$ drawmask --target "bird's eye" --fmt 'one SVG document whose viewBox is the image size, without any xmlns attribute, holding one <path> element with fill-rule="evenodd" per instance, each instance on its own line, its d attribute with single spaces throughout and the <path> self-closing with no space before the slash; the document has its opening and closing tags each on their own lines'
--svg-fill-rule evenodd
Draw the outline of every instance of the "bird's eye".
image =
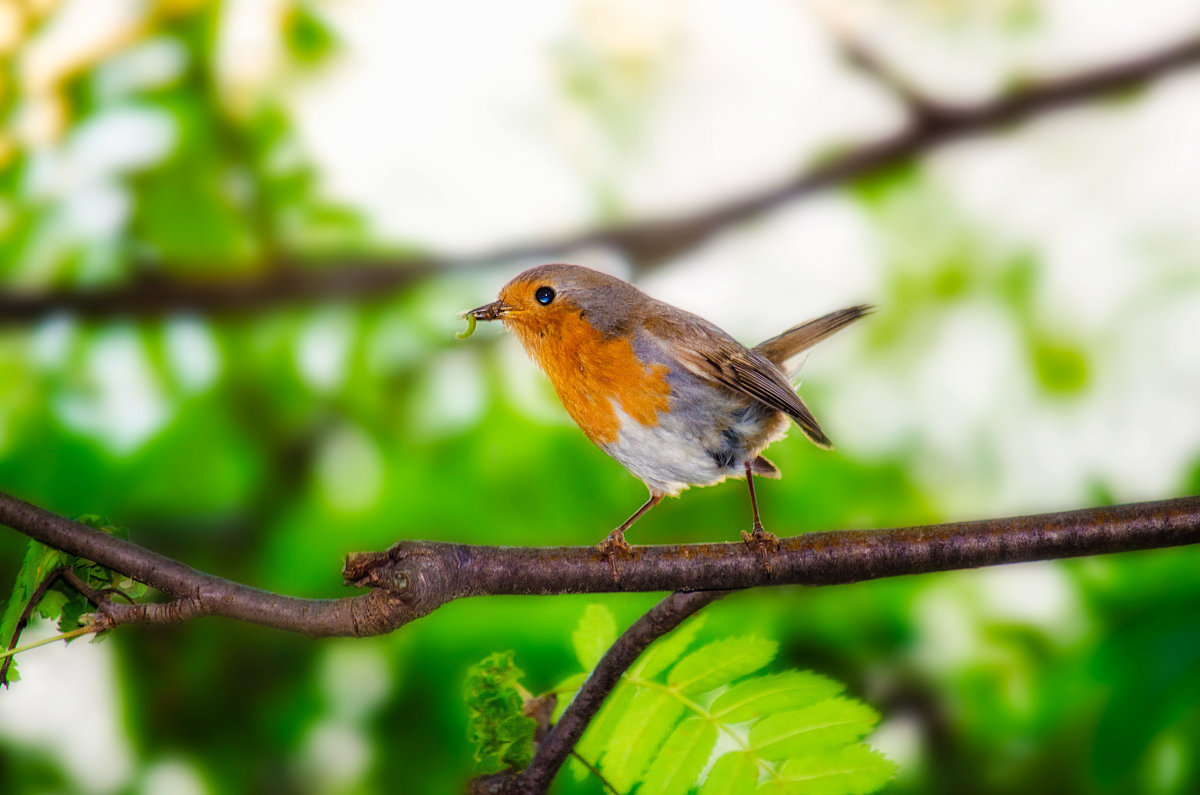
<svg viewBox="0 0 1200 795">
<path fill-rule="evenodd" d="M 555 291 L 550 286 L 542 286 L 537 289 L 534 295 L 536 301 L 543 306 L 548 305 L 553 301 L 556 295 Z"/>
</svg>

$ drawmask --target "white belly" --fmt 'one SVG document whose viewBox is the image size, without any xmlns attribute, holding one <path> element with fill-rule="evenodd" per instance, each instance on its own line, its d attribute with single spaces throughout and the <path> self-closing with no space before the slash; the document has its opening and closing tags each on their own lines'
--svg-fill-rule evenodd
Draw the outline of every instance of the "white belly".
<svg viewBox="0 0 1200 795">
<path fill-rule="evenodd" d="M 603 450 L 646 484 L 649 490 L 675 496 L 690 486 L 704 486 L 716 484 L 731 476 L 743 476 L 745 461 L 752 460 L 769 444 L 785 435 L 790 424 L 786 416 L 775 412 L 738 421 L 732 416 L 708 423 L 689 422 L 685 412 L 666 412 L 659 415 L 658 425 L 644 426 L 631 418 L 617 406 L 613 406 L 621 423 L 617 441 L 600 446 Z"/>
</svg>

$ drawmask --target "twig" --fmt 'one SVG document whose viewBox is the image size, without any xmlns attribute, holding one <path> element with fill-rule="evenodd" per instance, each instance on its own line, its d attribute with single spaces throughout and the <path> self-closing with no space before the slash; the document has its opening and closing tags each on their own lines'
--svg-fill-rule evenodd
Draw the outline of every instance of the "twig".
<svg viewBox="0 0 1200 795">
<path fill-rule="evenodd" d="M 593 547 L 519 548 L 416 541 L 399 543 L 386 552 L 351 554 L 342 573 L 348 584 L 372 589 L 364 595 L 339 599 L 303 599 L 265 592 L 196 570 L 145 548 L 0 494 L 0 522 L 48 545 L 92 561 L 159 590 L 175 600 L 166 604 L 119 605 L 107 600 L 103 612 L 114 622 L 175 622 L 202 615 L 215 615 L 316 636 L 383 634 L 396 629 L 456 599 L 483 595 L 726 590 L 785 584 L 826 585 L 945 570 L 1184 545 L 1200 542 L 1200 496 L 1013 518 L 872 531 L 854 530 L 808 534 L 782 539 L 767 571 L 756 552 L 742 543 L 640 546 L 618 564 L 618 577 L 614 582 L 608 558 Z"/>
<path fill-rule="evenodd" d="M 0 665 L 0 685 L 7 687 L 9 683 L 7 678 L 14 654 L 60 639 L 65 640 L 83 634 L 100 632 L 112 626 L 114 622 L 108 617 L 85 628 L 75 630 L 17 648 L 17 643 L 33 612 L 52 586 L 60 579 L 65 581 L 94 605 L 102 609 L 109 600 L 101 593 L 92 588 L 69 566 L 59 566 L 51 571 L 37 586 L 18 619 L 7 652 L 0 654 L 3 661 Z"/>
<path fill-rule="evenodd" d="M 622 251 L 639 269 L 685 254 L 728 227 L 805 195 L 888 169 L 957 139 L 1003 129 L 1049 112 L 1141 87 L 1171 72 L 1200 63 L 1200 36 L 1194 35 L 1158 52 L 1062 78 L 1030 83 L 979 105 L 959 108 L 936 105 L 909 90 L 910 105 L 926 108 L 903 129 L 883 139 L 858 145 L 799 174 L 790 175 L 759 190 L 694 213 L 606 227 L 511 245 L 469 257 L 424 256 L 369 258 L 316 262 L 285 258 L 264 262 L 259 274 L 235 280 L 186 281 L 154 275 L 170 271 L 160 263 L 137 269 L 143 275 L 122 286 L 92 291 L 60 290 L 0 294 L 0 323 L 24 323 L 61 311 L 93 318 L 133 315 L 155 315 L 183 311 L 213 314 L 238 314 L 278 305 L 339 300 L 367 301 L 381 298 L 435 272 L 461 271 L 504 262 L 556 258 L 582 248 L 601 246 Z M 859 62 L 887 81 L 890 72 L 859 51 Z"/>
<path fill-rule="evenodd" d="M 827 2 L 815 1 L 808 4 L 813 14 L 829 33 L 845 60 L 867 76 L 878 82 L 899 98 L 913 117 L 939 117 L 948 110 L 949 105 L 925 93 L 883 60 L 873 48 L 867 46 L 854 27 L 844 3 L 834 0 Z"/>
<path fill-rule="evenodd" d="M 28 624 L 36 607 L 56 581 L 62 576 L 67 567 L 59 566 L 51 571 L 37 586 L 24 607 L 15 626 L 12 637 L 8 639 L 7 654 L 0 665 L 0 686 L 8 686 L 8 675 L 12 662 L 12 658 L 22 633 Z"/>
<path fill-rule="evenodd" d="M 63 579 L 95 606 L 99 607 L 104 603 L 105 599 L 103 594 L 90 586 L 74 571 L 72 567 L 61 567 L 59 572 L 62 579 Z"/>
<path fill-rule="evenodd" d="M 606 652 L 563 714 L 539 746 L 531 763 L 517 778 L 518 789 L 513 792 L 528 793 L 545 792 L 569 753 L 574 747 L 609 694 L 629 667 L 653 641 L 669 632 L 694 613 L 727 594 L 721 591 L 674 592 L 632 624 Z"/>
<path fill-rule="evenodd" d="M 599 770 L 596 765 L 590 762 L 576 751 L 573 748 L 569 754 L 599 780 L 603 787 L 614 795 L 622 795 L 608 780 Z"/>
<path fill-rule="evenodd" d="M 546 791 L 560 768 L 607 697 L 629 667 L 653 641 L 669 632 L 694 613 L 727 593 L 719 591 L 672 593 L 633 623 L 607 651 L 593 670 L 559 720 L 539 743 L 534 757 L 525 770 L 519 773 L 506 772 L 478 777 L 471 782 L 468 791 L 471 795 L 535 795 Z M 615 791 L 594 767 L 580 758 L 611 790 Z"/>
<path fill-rule="evenodd" d="M 98 625 L 86 625 L 71 631 L 46 637 L 19 647 L 12 647 L 0 654 L 7 664 L 15 655 L 57 641 L 66 641 L 87 634 L 92 634 L 102 631 L 107 628 L 104 624 Z"/>
</svg>

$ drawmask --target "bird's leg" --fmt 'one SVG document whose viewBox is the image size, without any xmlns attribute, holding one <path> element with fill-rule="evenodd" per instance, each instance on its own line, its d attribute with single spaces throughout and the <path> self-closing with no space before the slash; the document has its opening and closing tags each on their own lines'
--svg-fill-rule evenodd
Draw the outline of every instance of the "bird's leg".
<svg viewBox="0 0 1200 795">
<path fill-rule="evenodd" d="M 772 533 L 766 531 L 762 524 L 759 513 L 753 480 L 752 463 L 748 460 L 745 464 L 747 482 L 750 496 L 753 516 L 753 532 L 742 531 L 741 535 L 744 542 L 749 546 L 757 549 L 762 559 L 764 568 L 769 570 L 768 551 L 774 552 L 778 549 L 779 543 L 778 538 Z"/>
<path fill-rule="evenodd" d="M 616 555 L 619 553 L 627 556 L 632 554 L 632 548 L 626 541 L 624 537 L 625 532 L 643 515 L 660 502 L 666 494 L 659 492 L 651 491 L 649 499 L 621 525 L 612 531 L 597 547 L 600 552 L 608 556 L 613 572 L 614 579 L 616 579 Z"/>
</svg>

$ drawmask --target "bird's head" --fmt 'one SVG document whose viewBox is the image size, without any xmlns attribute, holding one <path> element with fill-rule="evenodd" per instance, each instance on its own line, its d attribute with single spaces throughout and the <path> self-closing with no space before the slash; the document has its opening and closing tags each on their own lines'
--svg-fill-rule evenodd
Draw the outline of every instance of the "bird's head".
<svg viewBox="0 0 1200 795">
<path fill-rule="evenodd" d="M 470 311 L 463 316 L 486 321 L 499 320 L 519 337 L 526 348 L 536 348 L 550 335 L 560 336 L 577 331 L 578 324 L 585 324 L 607 338 L 627 328 L 630 312 L 645 296 L 623 280 L 580 266 L 565 264 L 550 264 L 535 267 L 522 272 L 501 288 L 498 300 Z"/>
</svg>

